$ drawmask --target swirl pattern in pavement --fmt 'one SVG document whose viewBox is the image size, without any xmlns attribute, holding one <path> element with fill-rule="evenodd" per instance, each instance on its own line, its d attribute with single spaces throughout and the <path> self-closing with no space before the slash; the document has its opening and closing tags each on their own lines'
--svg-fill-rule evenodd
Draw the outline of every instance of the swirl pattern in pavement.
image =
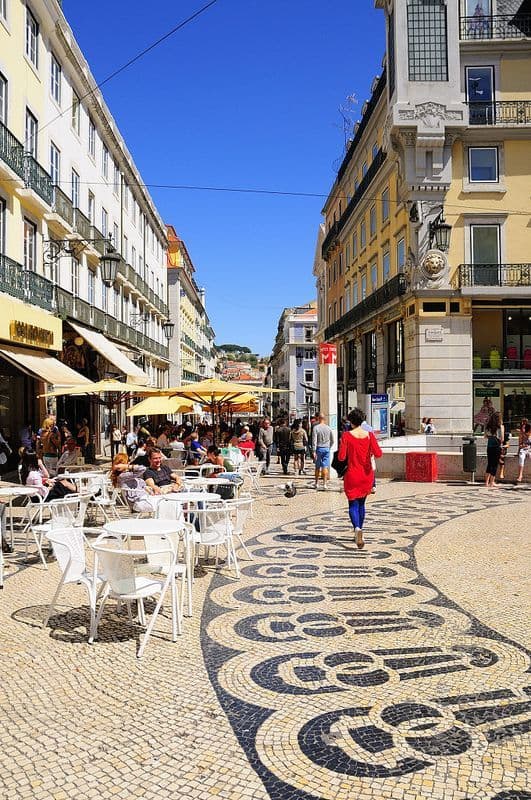
<svg viewBox="0 0 531 800">
<path fill-rule="evenodd" d="M 339 800 L 390 797 L 440 797 L 450 800 L 524 800 L 531 797 L 526 779 L 530 751 L 531 711 L 530 655 L 524 647 L 482 624 L 437 590 L 418 570 L 414 553 L 415 542 L 437 525 L 467 513 L 507 502 L 503 497 L 486 496 L 468 488 L 452 494 L 452 503 L 444 493 L 431 495 L 429 502 L 411 497 L 371 503 L 368 521 L 366 550 L 357 551 L 345 512 L 316 514 L 262 533 L 247 543 L 254 560 L 241 562 L 242 576 L 239 582 L 218 574 L 213 578 L 202 619 L 202 646 L 209 677 L 238 740 L 272 800 Z"/>
</svg>

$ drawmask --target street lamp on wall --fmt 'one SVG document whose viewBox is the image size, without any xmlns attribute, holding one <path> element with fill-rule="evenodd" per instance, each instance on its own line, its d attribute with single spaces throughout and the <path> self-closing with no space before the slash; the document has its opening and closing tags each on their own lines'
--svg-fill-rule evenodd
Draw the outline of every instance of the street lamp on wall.
<svg viewBox="0 0 531 800">
<path fill-rule="evenodd" d="M 434 242 L 437 250 L 443 252 L 447 252 L 449 248 L 451 230 L 451 226 L 445 221 L 443 211 L 441 211 L 435 219 L 429 223 L 428 231 L 429 237 L 429 246 L 431 250 Z"/>
<path fill-rule="evenodd" d="M 175 327 L 175 323 L 168 319 L 162 324 L 162 328 L 164 335 L 168 341 L 172 338 L 174 331 Z"/>
<path fill-rule="evenodd" d="M 113 249 L 111 245 L 107 245 L 107 252 L 100 258 L 100 266 L 101 278 L 104 284 L 108 286 L 112 286 L 116 279 L 118 271 L 118 267 L 121 261 L 121 256 Z"/>
</svg>

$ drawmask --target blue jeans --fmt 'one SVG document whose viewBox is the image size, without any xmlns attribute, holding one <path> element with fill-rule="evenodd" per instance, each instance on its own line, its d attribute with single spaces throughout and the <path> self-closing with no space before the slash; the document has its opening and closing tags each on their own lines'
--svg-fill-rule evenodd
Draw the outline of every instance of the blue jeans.
<svg viewBox="0 0 531 800">
<path fill-rule="evenodd" d="M 349 514 L 352 525 L 356 528 L 362 529 L 365 517 L 365 505 L 366 497 L 361 498 L 357 498 L 349 501 Z"/>
</svg>

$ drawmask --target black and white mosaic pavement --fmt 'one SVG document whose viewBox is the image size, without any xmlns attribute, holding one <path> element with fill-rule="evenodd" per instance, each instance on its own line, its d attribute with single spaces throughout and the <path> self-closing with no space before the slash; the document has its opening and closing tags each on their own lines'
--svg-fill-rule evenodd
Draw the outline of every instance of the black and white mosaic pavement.
<svg viewBox="0 0 531 800">
<path fill-rule="evenodd" d="M 260 534 L 248 544 L 254 560 L 243 562 L 240 582 L 219 574 L 213 578 L 202 619 L 202 646 L 209 677 L 238 740 L 272 800 L 293 800 L 439 797 L 454 800 L 531 800 L 531 786 L 527 774 L 531 745 L 531 660 L 526 648 L 481 623 L 438 590 L 418 570 L 414 549 L 417 542 L 440 524 L 463 515 L 507 503 L 507 497 L 466 488 L 452 494 L 451 504 L 443 490 L 419 501 L 413 497 L 370 503 L 366 528 L 367 549 L 357 551 L 346 511 L 315 514 Z"/>
</svg>

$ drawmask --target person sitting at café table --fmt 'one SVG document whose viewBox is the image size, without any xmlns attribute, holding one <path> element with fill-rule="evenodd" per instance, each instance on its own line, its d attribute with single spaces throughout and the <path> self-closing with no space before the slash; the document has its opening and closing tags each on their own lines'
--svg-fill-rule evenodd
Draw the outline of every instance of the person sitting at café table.
<svg viewBox="0 0 531 800">
<path fill-rule="evenodd" d="M 199 460 L 202 456 L 206 456 L 207 452 L 206 448 L 202 446 L 199 440 L 198 432 L 192 432 L 190 440 L 190 445 L 191 457 L 195 460 Z"/>
<path fill-rule="evenodd" d="M 255 447 L 255 443 L 253 440 L 253 436 L 251 432 L 247 431 L 243 440 L 239 442 L 239 448 L 243 455 L 248 459 L 254 451 Z"/>
<path fill-rule="evenodd" d="M 162 454 L 160 450 L 156 448 L 151 448 L 149 455 L 149 466 L 145 471 L 143 477 L 147 487 L 151 488 L 154 494 L 165 494 L 171 492 L 177 492 L 182 490 L 183 484 L 180 475 L 176 472 L 172 471 L 170 467 L 162 463 Z"/>
<path fill-rule="evenodd" d="M 73 437 L 71 437 L 66 440 L 65 449 L 58 461 L 57 466 L 57 472 L 59 473 L 65 470 L 66 468 L 77 464 L 78 457 L 80 452 Z"/>
<path fill-rule="evenodd" d="M 41 497 L 45 502 L 56 499 L 60 499 L 68 495 L 76 492 L 77 488 L 75 484 L 65 479 L 59 479 L 51 480 L 46 468 L 42 464 L 36 453 L 31 451 L 26 451 L 23 456 L 22 460 L 21 479 L 23 484 L 35 488 L 35 495 Z"/>
</svg>

